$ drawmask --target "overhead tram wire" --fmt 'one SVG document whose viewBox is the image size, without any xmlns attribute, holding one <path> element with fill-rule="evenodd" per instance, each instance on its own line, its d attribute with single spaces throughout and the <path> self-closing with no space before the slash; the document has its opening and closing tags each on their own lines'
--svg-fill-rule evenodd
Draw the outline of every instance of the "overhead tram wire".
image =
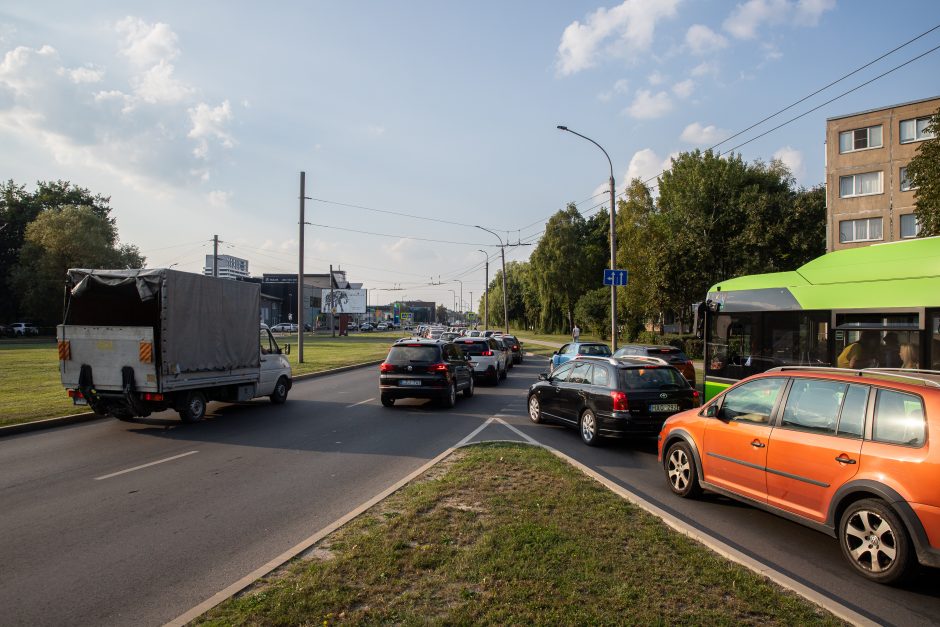
<svg viewBox="0 0 940 627">
<path fill-rule="evenodd" d="M 901 49 L 934 31 L 940 28 L 940 24 L 938 24 L 900 45 L 885 53 L 873 60 L 857 68 L 811 93 L 764 118 L 748 127 L 713 145 L 707 150 L 714 150 L 719 146 L 751 130 L 769 120 L 794 107 L 863 70 Z"/>
<path fill-rule="evenodd" d="M 403 235 L 398 235 L 372 232 L 327 225 L 312 223 L 306 223 L 312 226 L 361 234 L 400 239 L 407 239 L 437 243 L 459 245 L 481 246 L 492 247 L 496 245 L 488 244 L 442 240 Z"/>
<path fill-rule="evenodd" d="M 372 208 L 365 206 L 317 198 L 311 198 L 311 200 L 323 203 L 374 212 L 435 222 L 457 226 L 461 226 L 473 228 L 473 225 L 441 219 L 395 211 Z"/>
</svg>

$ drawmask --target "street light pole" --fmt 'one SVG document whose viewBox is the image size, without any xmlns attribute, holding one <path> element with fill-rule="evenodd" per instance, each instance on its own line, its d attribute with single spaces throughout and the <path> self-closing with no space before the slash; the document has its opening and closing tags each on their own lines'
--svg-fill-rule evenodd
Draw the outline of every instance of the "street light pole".
<svg viewBox="0 0 940 627">
<path fill-rule="evenodd" d="M 485 266 L 485 276 L 484 299 L 484 330 L 488 329 L 488 258 L 489 256 L 487 252 L 479 248 L 478 251 L 483 253 L 486 257 Z"/>
<path fill-rule="evenodd" d="M 461 313 L 464 307 L 463 302 L 463 291 L 462 280 L 458 279 L 453 279 L 456 280 L 460 285 L 460 298 L 459 302 L 460 304 L 459 308 L 461 311 Z M 463 317 L 461 314 L 461 319 Z"/>
<path fill-rule="evenodd" d="M 509 335 L 508 311 L 507 288 L 505 261 L 505 245 L 499 235 L 492 231 L 483 227 L 476 225 L 476 227 L 489 233 L 497 237 L 500 243 L 501 254 L 502 258 L 502 278 L 504 313 L 504 321 L 505 333 Z"/>
<path fill-rule="evenodd" d="M 571 133 L 591 142 L 601 150 L 607 158 L 610 168 L 609 188 L 610 198 L 610 257 L 611 269 L 616 269 L 616 256 L 617 248 L 616 243 L 615 210 L 615 181 L 612 167 L 612 163 L 607 152 L 602 146 L 592 139 L 574 131 L 563 125 L 558 125 L 557 129 Z M 617 333 L 618 326 L 617 321 L 617 285 L 611 285 L 611 321 L 612 347 L 613 351 L 617 351 L 617 342 L 618 338 Z"/>
</svg>

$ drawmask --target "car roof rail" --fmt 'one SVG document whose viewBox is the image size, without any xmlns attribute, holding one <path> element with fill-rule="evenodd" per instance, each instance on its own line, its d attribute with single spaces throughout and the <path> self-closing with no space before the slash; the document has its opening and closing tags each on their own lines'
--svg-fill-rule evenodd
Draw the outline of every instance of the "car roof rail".
<svg viewBox="0 0 940 627">
<path fill-rule="evenodd" d="M 625 355 L 615 358 L 621 361 L 631 361 L 651 363 L 659 365 L 671 365 L 665 359 L 653 356 L 629 355 Z"/>
<path fill-rule="evenodd" d="M 783 366 L 770 369 L 764 372 L 777 372 L 800 371 L 835 374 L 840 374 L 846 376 L 853 376 L 896 381 L 929 387 L 940 388 L 940 371 L 917 369 L 893 368 L 878 368 L 852 369 L 833 367 L 796 366 Z"/>
<path fill-rule="evenodd" d="M 602 361 L 609 364 L 614 365 L 618 365 L 620 362 L 612 357 L 599 356 L 595 355 L 577 355 L 572 361 L 594 360 L 598 361 Z"/>
</svg>

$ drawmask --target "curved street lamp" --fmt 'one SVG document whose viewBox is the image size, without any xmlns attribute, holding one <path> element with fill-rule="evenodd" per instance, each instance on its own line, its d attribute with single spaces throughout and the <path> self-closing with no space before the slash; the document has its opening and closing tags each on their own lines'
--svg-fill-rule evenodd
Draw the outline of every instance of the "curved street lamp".
<svg viewBox="0 0 940 627">
<path fill-rule="evenodd" d="M 502 281 L 503 293 L 504 315 L 504 321 L 505 333 L 509 335 L 508 311 L 506 279 L 505 256 L 505 245 L 498 234 L 490 230 L 478 225 L 474 227 L 483 230 L 497 237 L 497 238 L 500 243 L 502 262 Z"/>
<path fill-rule="evenodd" d="M 612 163 L 606 150 L 595 141 L 588 137 L 574 131 L 563 125 L 558 125 L 557 129 L 571 133 L 592 143 L 602 151 L 607 159 L 610 167 L 610 176 L 609 180 L 610 192 L 610 257 L 611 269 L 616 269 L 616 250 L 615 211 L 615 181 L 612 167 Z M 617 330 L 618 326 L 617 321 L 617 289 L 616 285 L 611 285 L 611 325 L 612 347 L 613 351 L 617 351 Z"/>
<path fill-rule="evenodd" d="M 488 329 L 488 264 L 489 254 L 485 251 L 479 248 L 478 251 L 484 254 L 486 258 L 485 265 L 485 274 L 484 297 L 484 330 Z"/>
</svg>

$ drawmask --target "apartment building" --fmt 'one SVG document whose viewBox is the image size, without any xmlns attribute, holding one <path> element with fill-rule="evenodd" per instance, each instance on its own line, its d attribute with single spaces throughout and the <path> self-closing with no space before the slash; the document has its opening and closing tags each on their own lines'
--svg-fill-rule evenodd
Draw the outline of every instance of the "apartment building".
<svg viewBox="0 0 940 627">
<path fill-rule="evenodd" d="M 217 269 L 219 278 L 231 279 L 246 278 L 250 276 L 249 271 L 249 262 L 247 260 L 229 255 L 220 254 L 216 257 L 217 261 Z M 204 275 L 213 276 L 213 255 L 206 255 L 204 269 L 203 268 Z"/>
<path fill-rule="evenodd" d="M 940 96 L 827 119 L 826 142 L 827 252 L 836 250 L 916 237 L 919 230 L 914 214 L 914 191 L 906 177 L 906 167 L 922 141 L 931 137 L 926 131 L 929 119 L 940 107 Z"/>
</svg>

